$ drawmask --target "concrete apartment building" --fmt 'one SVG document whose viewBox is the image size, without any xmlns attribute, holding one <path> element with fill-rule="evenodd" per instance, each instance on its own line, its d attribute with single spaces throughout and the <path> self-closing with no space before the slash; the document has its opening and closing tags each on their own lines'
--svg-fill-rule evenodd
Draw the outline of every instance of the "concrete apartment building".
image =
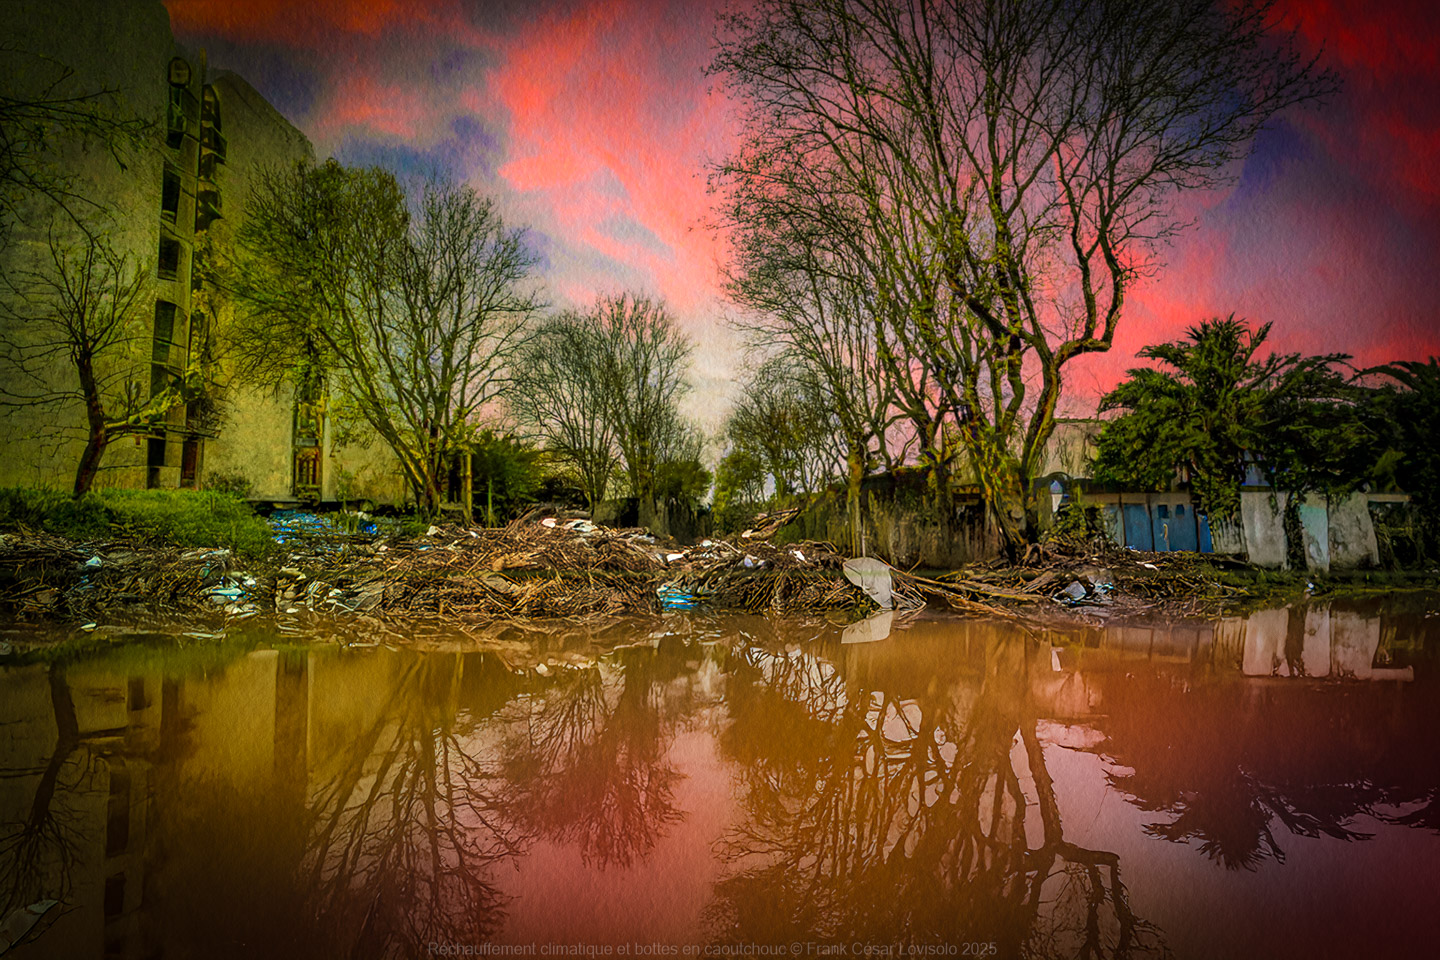
<svg viewBox="0 0 1440 960">
<path fill-rule="evenodd" d="M 148 337 L 137 336 L 130 359 L 142 372 L 148 355 L 150 395 L 202 365 L 217 388 L 218 405 L 201 396 L 174 407 L 143 434 L 111 442 L 96 481 L 96 487 L 198 488 L 217 477 L 244 481 L 255 499 L 281 501 L 356 498 L 398 503 L 406 497 L 402 477 L 387 449 L 337 445 L 332 436 L 324 396 L 296 397 L 293 388 L 263 389 L 238 381 L 226 366 L 224 338 L 234 310 L 205 272 L 208 264 L 231 250 L 252 181 L 260 170 L 314 158 L 310 142 L 241 77 L 208 67 L 204 51 L 186 51 L 174 41 L 167 12 L 159 0 L 95 3 L 73 0 L 52 3 L 0 2 L 0 34 L 7 36 L 19 68 L 6 81 L 22 95 L 53 81 L 60 68 L 72 71 L 61 89 L 70 92 L 112 91 L 115 112 L 149 121 L 151 133 L 118 160 L 109 151 L 75 138 L 54 144 L 53 160 L 76 179 L 86 212 L 106 216 L 105 235 L 114 248 L 148 269 L 140 310 L 153 320 Z M 84 412 L 78 401 L 57 409 L 0 408 L 0 485 L 71 485 L 84 443 Z M 9 269 L 44 249 L 47 233 L 41 216 L 12 228 L 0 253 L 0 268 Z M 58 384 L 76 374 L 59 363 L 52 370 Z"/>
</svg>

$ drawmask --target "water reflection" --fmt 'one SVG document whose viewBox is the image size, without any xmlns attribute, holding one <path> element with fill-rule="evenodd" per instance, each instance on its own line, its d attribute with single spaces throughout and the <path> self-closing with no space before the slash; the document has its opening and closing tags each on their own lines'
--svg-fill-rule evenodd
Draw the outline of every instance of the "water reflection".
<svg viewBox="0 0 1440 960">
<path fill-rule="evenodd" d="M 575 843 L 587 864 L 628 866 L 651 849 L 664 829 L 684 816 L 675 801 L 675 786 L 682 776 L 668 758 L 667 748 L 676 723 L 689 712 L 689 702 L 664 702 L 665 682 L 674 678 L 684 664 L 646 647 L 619 651 L 610 663 L 563 669 L 544 692 L 524 699 L 512 709 L 502 752 L 510 808 L 519 824 L 558 843 Z"/>
<path fill-rule="evenodd" d="M 1180 888 L 1243 868 L 1277 891 L 1297 875 L 1285 862 L 1308 842 L 1336 852 L 1331 872 L 1398 830 L 1434 865 L 1440 852 L 1440 778 L 1431 622 L 1377 610 L 1309 605 L 1211 625 L 1117 625 L 1082 636 L 1036 638 L 990 623 L 894 619 L 888 640 L 826 624 L 681 619 L 589 637 L 500 637 L 492 651 L 304 648 L 121 649 L 74 665 L 0 671 L 0 863 L 5 912 L 52 897 L 63 902 L 13 956 L 415 956 L 421 944 L 515 940 L 557 911 L 546 891 L 592 874 L 591 895 L 616 901 L 576 935 L 593 942 L 624 941 L 661 926 L 689 942 L 992 943 L 1000 957 L 1212 955 L 1220 932 L 1188 928 Z M 1431 879 L 1378 865 L 1366 879 L 1370 897 L 1397 910 Z M 1316 916 L 1295 916 L 1286 935 L 1300 943 Z M 1237 927 L 1252 907 L 1232 884 Z M 1153 878 L 1160 863 L 1183 874 L 1158 887 Z M 700 858 L 709 866 L 682 877 L 674 864 Z"/>
<path fill-rule="evenodd" d="M 855 652 L 836 661 L 746 649 L 736 654 L 729 695 L 732 724 L 724 738 L 725 753 L 740 765 L 746 785 L 745 819 L 726 836 L 722 856 L 738 869 L 718 885 L 711 917 L 721 939 L 773 943 L 796 941 L 936 943 L 995 942 L 1002 956 L 1141 956 L 1166 952 L 1157 931 L 1131 911 L 1117 855 L 1068 842 L 1040 744 L 1029 689 L 1032 664 L 1023 638 L 961 627 L 945 671 L 896 683 L 892 664 Z"/>
</svg>

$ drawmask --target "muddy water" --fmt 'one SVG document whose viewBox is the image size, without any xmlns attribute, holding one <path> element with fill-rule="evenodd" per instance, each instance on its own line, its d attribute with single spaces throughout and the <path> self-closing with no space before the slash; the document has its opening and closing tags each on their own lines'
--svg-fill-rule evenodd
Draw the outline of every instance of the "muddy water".
<svg viewBox="0 0 1440 960">
<path fill-rule="evenodd" d="M 0 921 L 21 905 L 57 900 L 9 957 L 648 956 L 922 957 L 1009 956 L 1354 957 L 1431 955 L 1440 939 L 1440 668 L 1440 598 L 1408 608 L 1311 605 L 1209 624 L 1132 623 L 1061 634 L 959 620 L 876 621 L 854 627 L 684 616 L 587 635 L 571 628 L 514 636 L 486 650 L 457 635 L 426 646 L 348 647 L 260 633 L 220 643 L 128 645 L 63 665 L 0 667 Z"/>
</svg>

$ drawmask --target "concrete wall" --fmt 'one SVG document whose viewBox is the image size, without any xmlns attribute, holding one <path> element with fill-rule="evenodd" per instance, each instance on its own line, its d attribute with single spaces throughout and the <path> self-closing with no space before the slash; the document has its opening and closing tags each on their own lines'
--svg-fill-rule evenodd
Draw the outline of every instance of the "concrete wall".
<svg viewBox="0 0 1440 960">
<path fill-rule="evenodd" d="M 938 523 L 933 512 L 918 501 L 898 500 L 873 490 L 862 493 L 862 518 L 866 553 L 900 567 L 918 566 L 941 569 L 951 569 L 969 562 L 995 557 L 1000 553 L 998 540 L 988 524 L 983 508 L 979 504 L 957 502 L 949 524 Z M 807 539 L 833 542 L 845 549 L 851 538 L 844 496 L 826 498 L 812 505 L 779 531 L 776 542 L 790 542 Z"/>
<path fill-rule="evenodd" d="M 1381 556 L 1369 506 L 1372 500 L 1406 499 L 1404 495 L 1384 494 L 1373 495 L 1358 492 L 1333 502 L 1313 493 L 1297 504 L 1307 568 L 1319 572 L 1379 565 Z M 1195 522 L 1192 511 L 1186 512 L 1198 526 L 1197 547 L 1203 552 L 1237 555 L 1263 567 L 1287 568 L 1288 539 L 1285 530 L 1286 494 L 1254 489 L 1241 491 L 1241 523 L 1210 523 L 1206 517 Z M 1086 493 L 1082 502 L 1101 505 L 1106 531 L 1114 542 L 1143 550 L 1167 550 L 1165 522 L 1169 523 L 1168 549 L 1190 549 L 1177 535 L 1178 511 L 1190 501 L 1189 493 Z M 1207 529 L 1212 543 L 1206 551 L 1204 535 Z"/>
<path fill-rule="evenodd" d="M 1311 493 L 1295 506 L 1301 529 L 1302 543 L 1307 569 L 1318 572 L 1328 572 L 1331 566 L 1328 506 L 1325 496 Z"/>
<path fill-rule="evenodd" d="M 1369 508 L 1370 497 L 1363 493 L 1354 493 L 1343 500 L 1329 505 L 1328 530 L 1330 560 L 1333 565 L 1340 568 L 1378 566 L 1380 562 L 1379 544 Z"/>
<path fill-rule="evenodd" d="M 109 89 L 118 91 L 111 105 L 114 112 L 163 125 L 166 102 L 166 65 L 174 50 L 165 8 L 157 1 L 119 4 L 4 3 L 0 8 L 0 36 L 5 37 L 0 67 L 7 75 L 7 86 L 21 96 L 39 96 L 59 78 L 62 63 L 74 73 L 48 95 L 73 96 Z M 74 178 L 74 191 L 89 201 L 72 204 L 120 253 L 130 255 L 129 269 L 144 268 L 153 276 L 140 298 L 127 331 L 131 344 L 111 354 L 106 365 L 108 374 L 132 375 L 148 387 L 150 334 L 156 297 L 176 298 L 172 283 L 153 278 L 161 227 L 158 218 L 164 162 L 162 142 L 148 142 L 120 149 L 128 173 L 103 145 L 63 134 L 52 139 L 50 162 Z M 85 440 L 85 415 L 78 400 L 49 407 L 0 407 L 0 485 L 20 484 L 71 484 Z M 5 244 L 0 245 L 0 269 L 11 275 L 19 267 L 44 267 L 48 263 L 47 234 L 51 223 L 64 228 L 65 222 L 47 202 L 22 202 L 23 223 L 12 224 Z M 96 485 L 144 485 L 146 449 L 131 442 L 113 446 Z M 45 390 L 79 389 L 74 367 L 64 362 L 45 372 Z M 12 370 L 5 371 L 12 387 L 19 386 Z M 22 330 L 5 329 L 7 338 Z"/>
<path fill-rule="evenodd" d="M 1258 566 L 1284 569 L 1288 568 L 1287 551 L 1287 541 L 1284 528 L 1284 514 L 1288 495 L 1282 492 L 1258 491 L 1241 491 L 1241 512 L 1248 560 Z"/>
</svg>

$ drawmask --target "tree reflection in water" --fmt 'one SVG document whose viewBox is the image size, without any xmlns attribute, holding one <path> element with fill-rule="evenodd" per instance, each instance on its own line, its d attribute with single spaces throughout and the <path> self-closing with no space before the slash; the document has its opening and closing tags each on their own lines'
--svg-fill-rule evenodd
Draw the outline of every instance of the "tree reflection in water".
<svg viewBox="0 0 1440 960">
<path fill-rule="evenodd" d="M 1029 695 L 1025 641 L 987 632 L 983 675 L 948 689 L 933 681 L 909 698 L 807 655 L 736 651 L 727 694 L 733 723 L 723 736 L 723 750 L 743 768 L 747 817 L 724 840 L 722 855 L 735 871 L 718 884 L 710 917 L 717 939 L 779 943 L 800 940 L 928 943 L 995 942 L 1000 956 L 1142 956 L 1167 954 L 1158 932 L 1131 912 L 1116 855 L 1067 842 L 1037 730 L 1038 717 Z"/>
<path fill-rule="evenodd" d="M 1267 860 L 1285 861 L 1284 835 L 1354 841 L 1371 837 L 1357 822 L 1360 817 L 1419 827 L 1436 827 L 1435 801 L 1440 765 L 1432 744 L 1440 714 L 1427 691 L 1414 685 L 1361 684 L 1319 689 L 1304 681 L 1244 681 L 1237 678 L 1215 678 L 1192 684 L 1164 675 L 1128 674 L 1102 677 L 1106 716 L 1094 723 L 1107 737 L 1095 750 L 1113 762 L 1108 781 L 1139 808 L 1171 817 L 1146 826 L 1151 835 L 1175 842 L 1193 842 L 1204 855 L 1227 868 L 1254 870 Z"/>
<path fill-rule="evenodd" d="M 667 827 L 684 817 L 675 800 L 675 789 L 682 776 L 667 756 L 677 723 L 691 712 L 692 703 L 666 703 L 667 684 L 683 669 L 685 646 L 668 642 L 658 651 L 647 646 L 618 651 L 612 663 L 563 670 L 546 692 L 515 705 L 504 749 L 509 801 L 507 808 L 518 824 L 555 842 L 576 844 L 585 864 L 629 866 L 649 852 Z"/>
<path fill-rule="evenodd" d="M 95 770 L 95 756 L 83 742 L 63 663 L 47 670 L 50 705 L 56 730 L 56 742 L 43 768 L 0 768 L 0 778 L 26 780 L 36 777 L 33 793 L 20 818 L 0 823 L 0 921 L 18 909 L 44 899 L 69 901 L 77 852 L 91 839 L 84 805 Z"/>
<path fill-rule="evenodd" d="M 419 943 L 485 941 L 504 923 L 507 901 L 492 880 L 495 866 L 518 853 L 527 838 L 505 814 L 496 759 L 483 743 L 484 705 L 466 700 L 504 701 L 520 693 L 521 683 L 503 669 L 488 670 L 484 657 L 404 651 L 367 657 L 369 672 L 354 679 L 331 666 L 329 727 L 321 732 L 308 717 L 319 705 L 302 701 L 293 737 L 326 745 L 317 754 L 289 763 L 277 754 L 275 779 L 257 784 L 235 783 L 186 766 L 193 747 L 181 745 L 158 792 L 164 801 L 167 878 L 153 911 L 164 940 L 182 944 L 204 944 L 208 956 L 345 956 L 355 958 L 413 956 Z"/>
<path fill-rule="evenodd" d="M 492 865 L 517 853 L 525 837 L 506 816 L 493 760 L 477 749 L 475 717 L 458 708 L 464 661 L 463 657 L 417 656 L 408 659 L 375 723 L 358 734 L 329 779 L 318 785 L 309 802 L 309 828 L 301 888 L 310 892 L 316 918 L 331 944 L 349 936 L 362 954 L 382 956 L 411 951 L 418 942 L 483 942 L 503 919 L 504 899 L 489 878 Z"/>
</svg>

